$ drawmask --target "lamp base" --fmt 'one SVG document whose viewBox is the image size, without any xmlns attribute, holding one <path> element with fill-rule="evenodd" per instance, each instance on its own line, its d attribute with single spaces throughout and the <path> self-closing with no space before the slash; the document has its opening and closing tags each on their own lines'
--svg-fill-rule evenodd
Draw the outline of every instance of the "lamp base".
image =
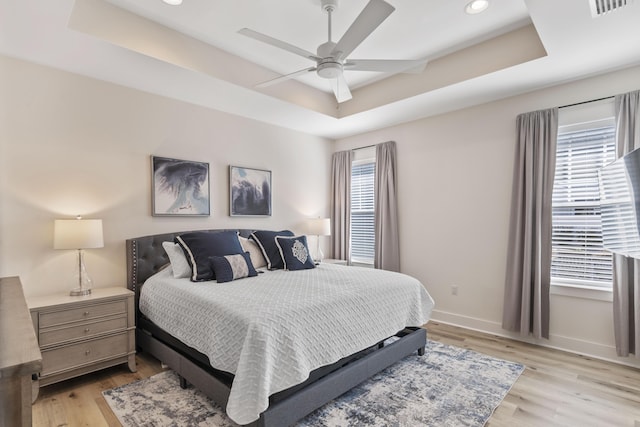
<svg viewBox="0 0 640 427">
<path fill-rule="evenodd" d="M 317 236 L 317 259 L 315 259 L 317 265 L 319 265 L 323 260 L 324 259 L 324 255 L 321 249 L 320 244 L 319 237 L 321 236 Z"/>
<path fill-rule="evenodd" d="M 77 286 L 70 291 L 70 296 L 83 296 L 90 295 L 93 282 L 87 273 L 84 262 L 84 253 L 82 249 L 78 249 L 78 270 L 76 278 L 76 284 Z"/>
<path fill-rule="evenodd" d="M 70 296 L 83 296 L 90 295 L 91 293 L 91 289 L 89 288 L 77 288 L 70 291 Z"/>
</svg>

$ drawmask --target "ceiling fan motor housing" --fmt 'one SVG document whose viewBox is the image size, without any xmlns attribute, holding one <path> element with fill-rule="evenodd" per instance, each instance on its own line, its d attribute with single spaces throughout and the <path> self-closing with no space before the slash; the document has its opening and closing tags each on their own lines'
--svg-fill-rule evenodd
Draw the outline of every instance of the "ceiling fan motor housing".
<svg viewBox="0 0 640 427">
<path fill-rule="evenodd" d="M 323 59 L 317 62 L 317 72 L 318 76 L 328 79 L 337 78 L 343 71 L 343 66 L 342 62 L 332 56 L 332 52 L 336 45 L 336 42 L 329 41 L 320 45 L 317 50 L 317 56 Z"/>
</svg>

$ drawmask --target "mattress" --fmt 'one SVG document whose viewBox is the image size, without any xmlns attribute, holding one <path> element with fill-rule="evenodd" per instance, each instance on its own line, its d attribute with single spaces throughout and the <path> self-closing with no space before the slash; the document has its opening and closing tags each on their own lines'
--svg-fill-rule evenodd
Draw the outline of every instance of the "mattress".
<svg viewBox="0 0 640 427">
<path fill-rule="evenodd" d="M 333 363 L 346 356 L 369 347 L 409 326 L 421 326 L 428 321 L 434 305 L 433 300 L 419 281 L 407 275 L 368 268 L 322 264 L 315 269 L 296 271 L 268 271 L 257 276 L 226 283 L 208 282 L 192 282 L 187 279 L 174 279 L 170 268 L 160 271 L 146 281 L 141 291 L 139 307 L 142 313 L 159 326 L 189 346 L 208 356 L 212 367 L 235 374 L 226 409 L 227 415 L 240 425 L 256 421 L 269 404 L 269 396 L 305 381 L 314 369 Z"/>
</svg>

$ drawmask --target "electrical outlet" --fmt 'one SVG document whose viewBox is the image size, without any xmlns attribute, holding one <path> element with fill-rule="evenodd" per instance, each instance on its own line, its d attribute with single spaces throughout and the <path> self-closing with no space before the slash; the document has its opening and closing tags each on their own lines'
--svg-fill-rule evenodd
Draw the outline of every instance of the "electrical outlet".
<svg viewBox="0 0 640 427">
<path fill-rule="evenodd" d="M 457 296 L 458 294 L 458 287 L 457 285 L 453 285 L 451 288 L 451 293 L 452 295 Z"/>
</svg>

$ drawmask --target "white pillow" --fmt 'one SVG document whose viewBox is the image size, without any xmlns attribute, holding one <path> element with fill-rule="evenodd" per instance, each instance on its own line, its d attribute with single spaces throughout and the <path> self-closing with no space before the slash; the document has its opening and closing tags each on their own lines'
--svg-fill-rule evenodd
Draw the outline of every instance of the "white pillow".
<svg viewBox="0 0 640 427">
<path fill-rule="evenodd" d="M 162 245 L 169 258 L 170 262 L 173 272 L 174 278 L 189 278 L 191 275 L 191 268 L 188 262 L 180 245 L 176 243 L 167 241 L 162 243 Z"/>
<path fill-rule="evenodd" d="M 264 257 L 260 248 L 257 243 L 252 240 L 239 236 L 240 243 L 244 250 L 250 254 L 251 261 L 255 269 L 261 268 L 266 266 L 267 264 L 265 257 Z"/>
</svg>

